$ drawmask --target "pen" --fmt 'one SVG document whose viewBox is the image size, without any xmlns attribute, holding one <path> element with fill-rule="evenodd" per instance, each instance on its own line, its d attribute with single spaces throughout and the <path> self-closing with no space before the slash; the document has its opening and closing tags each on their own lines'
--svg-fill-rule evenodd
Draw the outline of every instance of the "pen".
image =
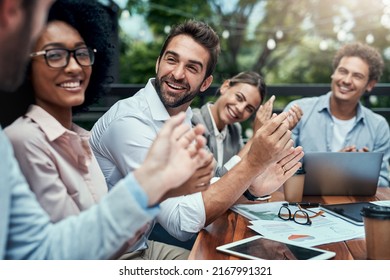
<svg viewBox="0 0 390 280">
<path fill-rule="evenodd" d="M 319 207 L 320 205 L 320 203 L 306 202 L 289 202 L 291 203 L 286 203 L 283 205 L 292 205 L 296 206 L 298 205 L 302 207 Z"/>
</svg>

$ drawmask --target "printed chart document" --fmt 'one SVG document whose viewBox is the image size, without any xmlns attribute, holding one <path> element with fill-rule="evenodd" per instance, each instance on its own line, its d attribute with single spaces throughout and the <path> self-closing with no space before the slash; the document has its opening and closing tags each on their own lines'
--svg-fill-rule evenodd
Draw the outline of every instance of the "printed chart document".
<svg viewBox="0 0 390 280">
<path fill-rule="evenodd" d="M 364 226 L 358 226 L 330 214 L 325 213 L 321 216 L 316 217 L 311 219 L 313 224 L 309 225 L 300 225 L 291 220 L 287 221 L 283 220 L 278 217 L 278 213 L 280 208 L 285 201 L 280 202 L 274 202 L 258 204 L 248 204 L 234 205 L 231 209 L 249 219 L 252 225 L 247 226 L 265 237 L 282 241 L 287 241 L 307 246 L 315 246 L 328 243 L 342 241 L 357 238 L 363 238 L 365 235 L 364 230 Z M 305 209 L 311 216 L 320 211 L 320 208 L 310 208 Z M 288 205 L 293 214 L 299 207 Z"/>
</svg>

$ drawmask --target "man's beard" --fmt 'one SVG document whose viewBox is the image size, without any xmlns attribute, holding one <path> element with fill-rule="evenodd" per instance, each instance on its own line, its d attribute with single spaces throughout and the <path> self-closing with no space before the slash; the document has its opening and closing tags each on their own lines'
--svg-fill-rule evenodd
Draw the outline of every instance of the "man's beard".
<svg viewBox="0 0 390 280">
<path fill-rule="evenodd" d="M 175 108 L 187 103 L 191 101 L 200 93 L 200 89 L 201 85 L 200 85 L 193 91 L 188 91 L 184 94 L 180 96 L 175 95 L 174 99 L 173 97 L 172 99 L 172 95 L 168 94 L 168 92 L 162 92 L 162 90 L 161 85 L 166 81 L 170 81 L 170 80 L 175 82 L 178 83 L 174 78 L 171 78 L 167 76 L 163 76 L 160 80 L 157 76 L 155 82 L 155 88 L 158 95 L 163 104 L 166 108 Z M 189 89 L 190 87 L 186 82 L 185 86 Z"/>
</svg>

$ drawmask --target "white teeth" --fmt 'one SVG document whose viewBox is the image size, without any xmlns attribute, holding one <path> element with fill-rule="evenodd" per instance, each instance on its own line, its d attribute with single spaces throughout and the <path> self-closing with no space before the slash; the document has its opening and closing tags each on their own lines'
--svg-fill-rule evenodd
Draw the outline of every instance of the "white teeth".
<svg viewBox="0 0 390 280">
<path fill-rule="evenodd" d="M 185 87 L 181 87 L 170 83 L 168 83 L 169 86 L 175 89 L 181 90 L 179 89 L 185 89 Z"/>
<path fill-rule="evenodd" d="M 238 118 L 237 117 L 233 111 L 233 110 L 230 109 L 230 107 L 228 107 L 228 111 L 230 115 L 234 118 Z"/>
<path fill-rule="evenodd" d="M 61 87 L 66 88 L 75 88 L 80 86 L 80 81 L 76 82 L 68 82 L 60 84 Z"/>
</svg>

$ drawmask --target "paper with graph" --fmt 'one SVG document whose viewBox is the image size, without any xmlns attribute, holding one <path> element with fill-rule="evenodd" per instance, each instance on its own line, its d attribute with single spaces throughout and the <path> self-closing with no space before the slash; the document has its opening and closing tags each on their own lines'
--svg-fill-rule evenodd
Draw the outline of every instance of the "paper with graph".
<svg viewBox="0 0 390 280">
<path fill-rule="evenodd" d="M 332 215 L 325 213 L 321 216 L 313 218 L 311 225 L 300 225 L 291 220 L 286 222 L 278 217 L 278 212 L 284 201 L 249 205 L 242 204 L 232 207 L 232 210 L 241 214 L 251 220 L 249 227 L 258 233 L 266 237 L 283 241 L 287 241 L 308 246 L 315 246 L 328 243 L 335 242 L 364 237 L 364 227 L 352 224 Z M 321 210 L 318 208 L 310 208 L 307 212 L 311 215 Z M 299 209 L 295 206 L 289 206 L 292 213 Z"/>
</svg>

